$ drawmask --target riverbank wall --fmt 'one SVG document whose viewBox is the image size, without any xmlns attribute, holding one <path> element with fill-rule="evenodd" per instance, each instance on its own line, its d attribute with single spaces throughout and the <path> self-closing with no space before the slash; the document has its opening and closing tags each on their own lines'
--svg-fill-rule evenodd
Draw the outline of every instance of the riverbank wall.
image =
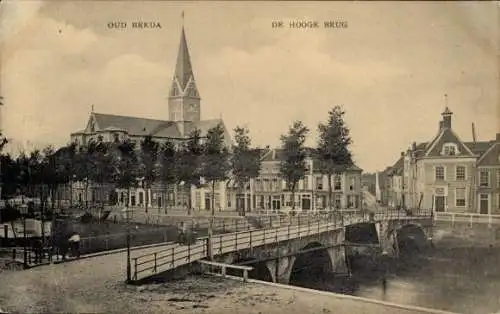
<svg viewBox="0 0 500 314">
<path fill-rule="evenodd" d="M 484 223 L 464 221 L 438 221 L 440 220 L 434 222 L 433 234 L 432 239 L 434 245 L 452 247 L 500 247 L 500 225 Z"/>
</svg>

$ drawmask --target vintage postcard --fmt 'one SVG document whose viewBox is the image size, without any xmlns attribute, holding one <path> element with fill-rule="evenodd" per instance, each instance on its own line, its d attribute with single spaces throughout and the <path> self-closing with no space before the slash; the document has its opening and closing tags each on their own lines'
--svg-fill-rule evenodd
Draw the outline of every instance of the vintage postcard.
<svg viewBox="0 0 500 314">
<path fill-rule="evenodd" d="M 3 0 L 0 9 L 0 313 L 458 313 L 483 314 L 500 313 L 500 2 L 483 2 L 199 1 L 135 1 Z"/>
</svg>

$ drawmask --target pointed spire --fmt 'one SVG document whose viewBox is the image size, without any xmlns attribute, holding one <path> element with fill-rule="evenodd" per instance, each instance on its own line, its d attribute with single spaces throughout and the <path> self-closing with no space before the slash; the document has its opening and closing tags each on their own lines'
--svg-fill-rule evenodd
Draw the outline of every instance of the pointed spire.
<svg viewBox="0 0 500 314">
<path fill-rule="evenodd" d="M 185 89 L 190 77 L 194 77 L 187 43 L 185 34 L 184 25 L 182 25 L 181 37 L 177 59 L 175 71 L 175 75 L 177 78 L 180 85 L 183 90 Z M 184 17 L 184 13 L 182 13 L 182 17 Z"/>
</svg>

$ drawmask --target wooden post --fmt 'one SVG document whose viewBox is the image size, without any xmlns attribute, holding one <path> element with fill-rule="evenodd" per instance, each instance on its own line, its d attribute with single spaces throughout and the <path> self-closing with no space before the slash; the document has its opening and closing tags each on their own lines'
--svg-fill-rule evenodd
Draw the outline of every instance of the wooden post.
<svg viewBox="0 0 500 314">
<path fill-rule="evenodd" d="M 247 269 L 244 269 L 243 272 L 243 281 L 246 282 L 248 281 L 248 273 Z"/>
</svg>

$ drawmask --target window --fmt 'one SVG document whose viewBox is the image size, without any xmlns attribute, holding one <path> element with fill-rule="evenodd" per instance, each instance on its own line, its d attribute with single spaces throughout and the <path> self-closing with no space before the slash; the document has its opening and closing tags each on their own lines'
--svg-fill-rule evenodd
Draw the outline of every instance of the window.
<svg viewBox="0 0 500 314">
<path fill-rule="evenodd" d="M 480 174 L 480 187 L 489 187 L 489 172 L 487 171 L 481 171 Z"/>
<path fill-rule="evenodd" d="M 309 188 L 309 181 L 307 176 L 306 176 L 303 181 L 303 188 L 304 190 L 308 190 Z"/>
<path fill-rule="evenodd" d="M 352 191 L 355 189 L 355 180 L 356 182 L 355 178 L 350 178 L 350 184 L 349 188 L 351 192 Z"/>
<path fill-rule="evenodd" d="M 336 175 L 335 177 L 334 175 L 334 190 L 338 191 L 342 189 L 341 178 L 341 176 L 340 175 Z"/>
<path fill-rule="evenodd" d="M 337 194 L 335 196 L 335 208 L 337 208 L 337 209 L 341 208 L 341 195 Z"/>
<path fill-rule="evenodd" d="M 457 145 L 453 143 L 448 143 L 444 144 L 442 149 L 441 154 L 447 156 L 453 156 L 458 154 L 458 152 Z"/>
<path fill-rule="evenodd" d="M 436 166 L 435 169 L 435 180 L 437 181 L 442 180 L 440 181 L 444 180 L 445 177 L 444 172 L 444 167 L 442 166 Z"/>
<path fill-rule="evenodd" d="M 323 190 L 323 177 L 316 177 L 316 189 L 319 190 Z"/>
<path fill-rule="evenodd" d="M 255 179 L 255 189 L 256 191 L 260 191 L 261 189 L 261 180 L 259 179 Z"/>
<path fill-rule="evenodd" d="M 464 207 L 466 204 L 466 189 L 464 188 L 456 188 L 455 193 L 455 202 L 457 207 Z"/>
<path fill-rule="evenodd" d="M 269 179 L 264 179 L 263 182 L 263 190 L 265 191 L 269 191 L 270 189 L 270 183 Z"/>
<path fill-rule="evenodd" d="M 277 178 L 273 178 L 272 181 L 272 190 L 275 191 L 279 190 L 279 187 Z"/>
<path fill-rule="evenodd" d="M 113 135 L 114 137 L 114 141 L 117 142 L 119 141 L 119 134 L 118 133 L 114 133 Z"/>
<path fill-rule="evenodd" d="M 465 175 L 466 170 L 465 166 L 457 166 L 456 169 L 456 180 L 465 180 L 466 178 L 466 173 Z"/>
<path fill-rule="evenodd" d="M 348 208 L 354 208 L 354 196 L 352 195 L 348 195 L 347 198 Z"/>
</svg>

